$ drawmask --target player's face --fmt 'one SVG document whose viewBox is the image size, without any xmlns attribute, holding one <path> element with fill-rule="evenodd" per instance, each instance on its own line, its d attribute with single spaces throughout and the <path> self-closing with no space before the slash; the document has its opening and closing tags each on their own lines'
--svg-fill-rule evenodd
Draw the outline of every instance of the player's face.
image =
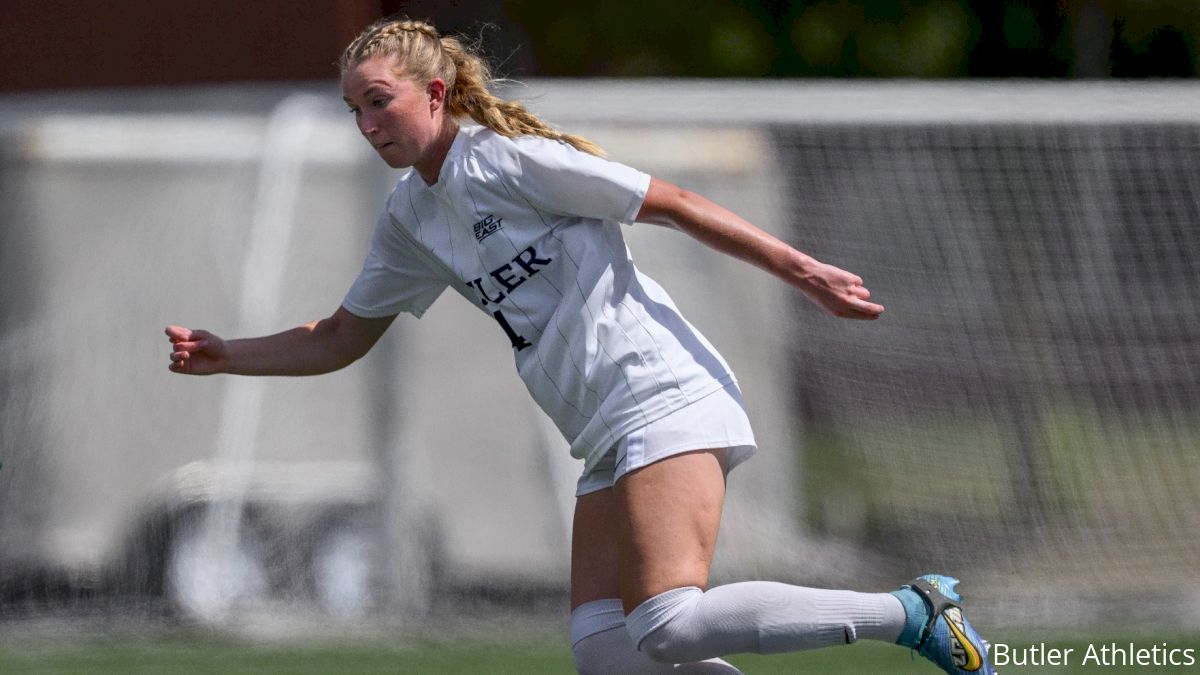
<svg viewBox="0 0 1200 675">
<path fill-rule="evenodd" d="M 427 86 L 423 88 L 399 72 L 395 56 L 381 56 L 364 61 L 352 67 L 343 74 L 341 82 L 345 102 L 354 113 L 359 130 L 384 161 L 392 168 L 415 167 L 420 171 L 428 157 L 440 130 L 440 100 Z"/>
</svg>

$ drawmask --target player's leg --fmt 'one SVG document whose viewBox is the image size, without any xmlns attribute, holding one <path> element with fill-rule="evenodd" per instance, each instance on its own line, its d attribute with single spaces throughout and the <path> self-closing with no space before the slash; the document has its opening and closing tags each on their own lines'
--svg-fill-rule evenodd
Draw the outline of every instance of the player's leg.
<svg viewBox="0 0 1200 675">
<path fill-rule="evenodd" d="M 891 594 L 870 594 L 812 589 L 771 582 L 744 582 L 721 586 L 705 592 L 718 530 L 725 487 L 722 449 L 674 455 L 634 471 L 619 479 L 614 488 L 620 526 L 621 589 L 630 632 L 642 650 L 661 660 L 692 660 L 739 652 L 773 653 L 850 643 L 861 637 L 895 642 L 904 627 L 905 611 L 900 601 Z"/>
<path fill-rule="evenodd" d="M 617 514 L 621 588 L 629 632 L 639 650 L 661 661 L 688 661 L 741 652 L 774 653 L 853 643 L 859 638 L 898 642 L 907 637 L 922 637 L 927 623 L 937 637 L 920 651 L 950 672 L 968 672 L 953 669 L 960 660 L 947 649 L 946 658 L 931 654 L 958 637 L 936 607 L 937 598 L 927 601 L 909 587 L 895 593 L 865 593 L 807 588 L 772 582 L 755 581 L 729 584 L 706 591 L 725 489 L 725 451 L 709 450 L 670 456 L 617 478 L 613 492 Z M 985 658 L 967 662 L 967 666 L 985 666 Z M 986 648 L 974 634 L 976 651 Z M 954 592 L 942 585 L 947 597 Z"/>
<path fill-rule="evenodd" d="M 725 450 L 699 450 L 669 457 L 632 471 L 619 479 L 613 490 L 618 539 L 621 595 L 627 615 L 648 599 L 676 589 L 706 588 L 720 524 L 725 492 Z"/>
<path fill-rule="evenodd" d="M 615 518 L 616 511 L 611 488 L 606 488 L 577 497 L 573 528 L 571 578 L 571 634 L 573 658 L 578 672 L 585 674 L 627 673 L 631 675 L 661 673 L 682 674 L 733 675 L 741 671 L 719 659 L 678 665 L 656 661 L 636 649 L 625 624 L 625 615 L 619 595 L 617 536 Z"/>
</svg>

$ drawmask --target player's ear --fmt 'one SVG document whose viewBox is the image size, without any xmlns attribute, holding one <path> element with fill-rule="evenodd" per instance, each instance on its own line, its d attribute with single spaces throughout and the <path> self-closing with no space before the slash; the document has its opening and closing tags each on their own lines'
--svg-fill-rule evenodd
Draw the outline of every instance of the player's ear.
<svg viewBox="0 0 1200 675">
<path fill-rule="evenodd" d="M 435 111 L 444 106 L 447 90 L 445 81 L 439 78 L 434 78 L 427 84 L 427 95 L 430 100 L 430 108 L 431 112 Z"/>
</svg>

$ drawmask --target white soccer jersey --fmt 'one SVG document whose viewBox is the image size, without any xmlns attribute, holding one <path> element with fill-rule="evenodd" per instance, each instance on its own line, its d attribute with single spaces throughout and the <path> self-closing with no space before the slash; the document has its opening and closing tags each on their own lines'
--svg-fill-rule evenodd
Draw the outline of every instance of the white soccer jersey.
<svg viewBox="0 0 1200 675">
<path fill-rule="evenodd" d="M 583 153 L 561 142 L 533 136 L 509 139 L 482 127 L 464 127 L 454 140 L 435 185 L 427 185 L 415 170 L 400 179 L 381 215 L 364 267 L 343 301 L 345 309 L 364 318 L 408 312 L 420 317 L 448 285 L 493 318 L 512 343 L 518 372 L 531 394 L 571 444 L 571 454 L 591 466 L 622 436 L 717 390 L 734 379 L 726 363 L 702 335 L 683 319 L 663 288 L 635 269 L 619 225 L 632 223 L 644 199 L 651 177 L 627 166 Z"/>
</svg>

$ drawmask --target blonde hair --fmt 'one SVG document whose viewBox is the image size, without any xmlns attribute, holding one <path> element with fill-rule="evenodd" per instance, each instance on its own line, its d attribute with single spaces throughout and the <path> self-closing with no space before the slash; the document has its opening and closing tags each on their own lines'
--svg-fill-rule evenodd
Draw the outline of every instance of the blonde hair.
<svg viewBox="0 0 1200 675">
<path fill-rule="evenodd" d="M 406 19 L 385 19 L 372 24 L 354 39 L 342 54 L 339 64 L 342 73 L 365 60 L 379 56 L 396 55 L 403 73 L 423 86 L 438 77 L 447 83 L 447 113 L 457 118 L 469 117 L 479 124 L 507 137 L 534 135 L 564 142 L 584 152 L 599 156 L 605 154 L 598 146 L 583 137 L 559 132 L 526 109 L 521 103 L 500 98 L 491 93 L 489 88 L 494 82 L 490 65 L 470 47 L 455 37 L 443 36 L 429 23 Z"/>
</svg>

